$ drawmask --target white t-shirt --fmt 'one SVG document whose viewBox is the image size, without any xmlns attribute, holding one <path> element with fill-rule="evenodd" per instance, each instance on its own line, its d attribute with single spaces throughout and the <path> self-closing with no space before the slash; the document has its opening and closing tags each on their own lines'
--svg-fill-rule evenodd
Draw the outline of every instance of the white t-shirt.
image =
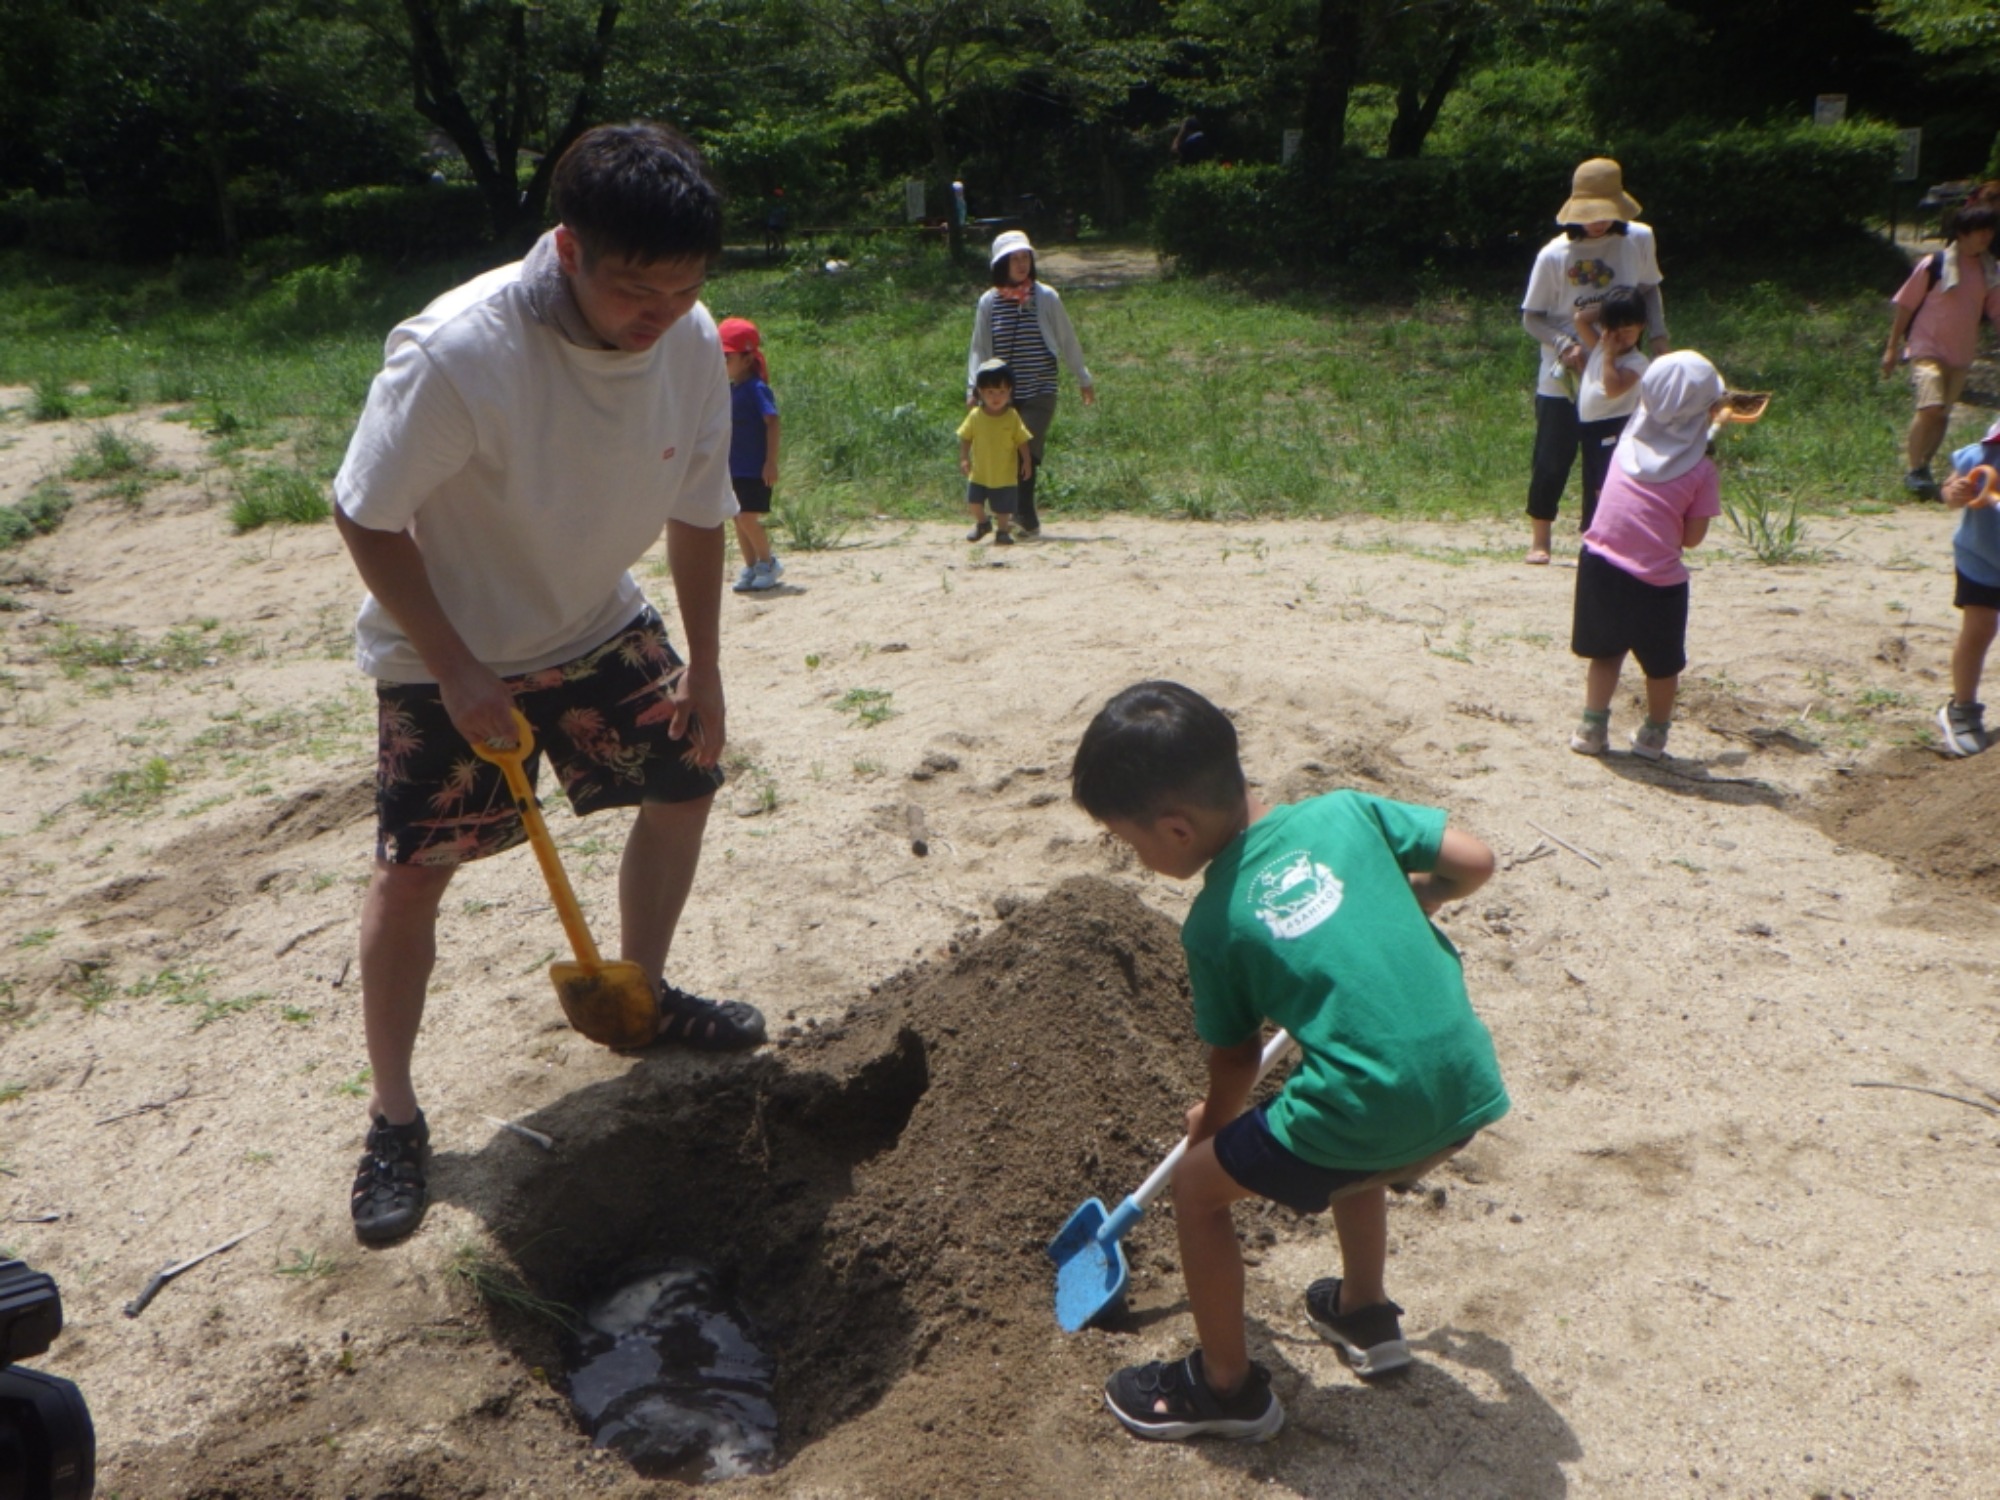
<svg viewBox="0 0 2000 1500">
<path fill-rule="evenodd" d="M 1601 340 L 1591 351 L 1578 385 L 1577 404 L 1579 421 L 1591 422 L 1629 416 L 1637 407 L 1640 393 L 1636 377 L 1641 376 L 1650 363 L 1648 356 L 1635 347 L 1618 356 L 1614 367 L 1630 372 L 1636 379 L 1620 396 L 1613 398 L 1606 393 L 1604 381 L 1604 364 L 1606 346 Z"/>
<path fill-rule="evenodd" d="M 1566 234 L 1557 235 L 1538 252 L 1521 310 L 1545 313 L 1566 333 L 1574 337 L 1574 311 L 1579 298 L 1602 292 L 1615 285 L 1647 286 L 1662 283 L 1653 233 L 1645 224 L 1631 222 L 1624 236 L 1609 234 L 1596 239 L 1570 241 Z M 1544 344 L 1536 394 L 1565 398 L 1569 393 L 1562 379 L 1562 369 L 1554 344 Z"/>
<path fill-rule="evenodd" d="M 737 512 L 727 469 L 730 420 L 729 388 L 717 333 L 707 309 L 697 305 L 645 353 L 582 348 L 533 316 L 517 263 L 485 274 L 447 293 L 393 331 L 333 490 L 343 512 L 362 527 L 412 533 L 444 613 L 478 659 L 503 677 L 557 665 L 603 643 L 647 602 L 628 569 L 658 540 L 669 519 L 716 527 Z M 357 657 L 363 672 L 387 682 L 410 683 L 435 680 L 395 621 L 371 594 L 357 619 Z"/>
</svg>

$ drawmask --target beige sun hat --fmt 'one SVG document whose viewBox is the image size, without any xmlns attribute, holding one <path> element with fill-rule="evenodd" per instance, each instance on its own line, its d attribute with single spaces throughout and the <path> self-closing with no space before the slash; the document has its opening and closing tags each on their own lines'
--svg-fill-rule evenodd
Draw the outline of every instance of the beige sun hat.
<svg viewBox="0 0 2000 1500">
<path fill-rule="evenodd" d="M 1557 224 L 1584 224 L 1606 220 L 1631 221 L 1641 213 L 1641 205 L 1623 190 L 1622 170 L 1618 162 L 1609 158 L 1593 158 L 1580 164 L 1574 171 L 1571 195 L 1558 212 L 1556 219 Z"/>
</svg>

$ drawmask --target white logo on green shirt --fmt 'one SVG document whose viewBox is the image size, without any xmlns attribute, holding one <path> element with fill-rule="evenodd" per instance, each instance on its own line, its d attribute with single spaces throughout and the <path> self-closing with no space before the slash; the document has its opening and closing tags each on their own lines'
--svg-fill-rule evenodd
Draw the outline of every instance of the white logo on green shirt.
<svg viewBox="0 0 2000 1500">
<path fill-rule="evenodd" d="M 1309 851 L 1293 851 L 1266 865 L 1251 881 L 1250 892 L 1258 917 L 1266 923 L 1275 938 L 1289 940 L 1305 935 L 1337 911 L 1343 899 L 1343 885 L 1328 867 L 1313 860 Z"/>
</svg>

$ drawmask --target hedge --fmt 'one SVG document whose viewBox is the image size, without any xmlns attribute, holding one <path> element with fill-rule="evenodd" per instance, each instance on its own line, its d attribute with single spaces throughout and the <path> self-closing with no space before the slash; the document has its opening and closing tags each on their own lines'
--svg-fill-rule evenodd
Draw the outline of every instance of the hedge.
<svg viewBox="0 0 2000 1500">
<path fill-rule="evenodd" d="M 448 258 L 480 247 L 491 241 L 490 225 L 485 198 L 475 186 L 460 184 L 429 184 L 413 186 L 366 186 L 295 201 L 293 211 L 298 233 L 316 249 L 328 253 L 355 253 L 397 260 Z"/>
<path fill-rule="evenodd" d="M 1600 151 L 1622 162 L 1625 182 L 1673 254 L 1801 246 L 1854 229 L 1886 200 L 1896 141 L 1891 127 L 1852 123 L 1829 128 L 1808 125 L 1678 133 L 1622 140 L 1606 148 L 1578 139 L 1492 141 L 1456 156 L 1395 161 L 1348 157 L 1330 172 L 1296 161 L 1283 166 L 1207 166 L 1164 173 L 1154 183 L 1156 247 L 1188 269 L 1401 272 L 1428 263 L 1521 253 L 1550 238 L 1576 162 Z"/>
</svg>

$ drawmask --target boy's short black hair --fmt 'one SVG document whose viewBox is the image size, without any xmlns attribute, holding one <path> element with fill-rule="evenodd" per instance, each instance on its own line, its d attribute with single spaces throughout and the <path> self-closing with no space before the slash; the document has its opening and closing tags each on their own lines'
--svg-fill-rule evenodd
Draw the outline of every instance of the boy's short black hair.
<svg viewBox="0 0 2000 1500">
<path fill-rule="evenodd" d="M 1987 203 L 1968 203 L 1960 207 L 1951 215 L 1947 228 L 1950 237 L 1955 238 L 1984 229 L 1993 230 L 2000 227 L 2000 210 Z"/>
<path fill-rule="evenodd" d="M 1233 723 L 1218 707 L 1189 688 L 1171 681 L 1151 680 L 1128 687 L 1105 704 L 1087 728 L 1075 754 L 1071 773 L 1072 799 L 1095 819 L 1151 824 L 1175 808 L 1198 807 L 1226 812 L 1240 805 L 1247 792 Z"/>
<path fill-rule="evenodd" d="M 1005 385 L 1011 388 L 1014 383 L 1013 373 L 1009 364 L 1003 360 L 993 359 L 982 362 L 975 373 L 975 387 L 984 387 Z"/>
<path fill-rule="evenodd" d="M 577 237 L 587 263 L 613 254 L 641 264 L 697 258 L 707 261 L 720 257 L 723 240 L 723 204 L 697 148 L 674 130 L 653 122 L 597 126 L 576 139 L 560 158 L 552 178 L 552 205 L 558 220 Z"/>
<path fill-rule="evenodd" d="M 1598 321 L 1601 328 L 1610 329 L 1645 325 L 1647 321 L 1647 309 L 1643 295 L 1636 286 L 1621 284 L 1608 288 L 1599 303 Z"/>
</svg>

